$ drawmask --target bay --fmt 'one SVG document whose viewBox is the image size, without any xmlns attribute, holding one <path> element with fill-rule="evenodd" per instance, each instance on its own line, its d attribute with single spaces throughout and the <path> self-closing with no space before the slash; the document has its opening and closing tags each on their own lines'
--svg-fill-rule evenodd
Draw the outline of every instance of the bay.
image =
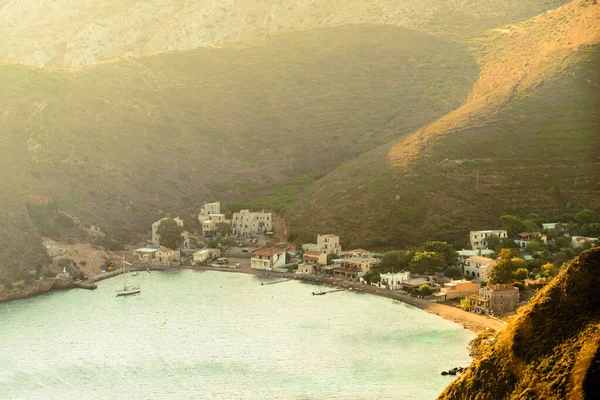
<svg viewBox="0 0 600 400">
<path fill-rule="evenodd" d="M 366 294 L 342 292 L 313 297 L 314 286 L 295 281 L 262 286 L 258 277 L 236 273 L 185 271 L 144 274 L 128 278 L 128 284 L 142 283 L 142 294 L 134 297 L 115 297 L 115 290 L 124 285 L 121 277 L 102 281 L 96 291 L 73 290 L 46 294 L 15 302 L 0 304 L 0 399 L 109 399 L 127 397 L 142 399 L 435 399 L 453 378 L 439 375 L 441 370 L 470 364 L 467 345 L 474 335 L 453 323 L 405 304 Z"/>
</svg>

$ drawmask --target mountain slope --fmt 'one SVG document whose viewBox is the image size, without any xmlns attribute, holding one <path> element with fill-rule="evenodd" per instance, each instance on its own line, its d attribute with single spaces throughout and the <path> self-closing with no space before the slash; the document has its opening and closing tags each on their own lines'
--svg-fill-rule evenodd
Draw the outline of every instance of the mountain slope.
<svg viewBox="0 0 600 400">
<path fill-rule="evenodd" d="M 515 26 L 492 32 L 474 43 L 482 73 L 464 105 L 435 122 L 395 142 L 372 151 L 343 166 L 319 181 L 290 208 L 289 221 L 293 232 L 308 236 L 320 231 L 335 231 L 347 238 L 348 245 L 383 246 L 409 244 L 433 237 L 463 245 L 467 230 L 493 226 L 504 213 L 531 215 L 555 219 L 583 208 L 600 209 L 600 158 L 598 90 L 600 86 L 598 74 L 600 59 L 596 45 L 600 40 L 600 25 L 595 23 L 600 16 L 600 5 L 587 1 L 574 1 L 568 5 Z"/>
<path fill-rule="evenodd" d="M 567 2 L 564 0 L 471 0 L 451 1 L 429 0 L 379 0 L 375 1 L 353 0 L 298 0 L 294 1 L 260 0 L 217 1 L 213 0 L 154 0 L 150 1 L 120 0 L 2 0 L 0 4 L 0 60 L 43 66 L 60 67 L 73 67 L 123 56 L 224 44 L 270 34 L 327 27 L 350 23 L 381 23 L 445 34 L 466 35 L 503 24 L 520 21 Z"/>
<path fill-rule="evenodd" d="M 546 287 L 538 293 L 518 318 L 512 322 L 470 367 L 441 394 L 439 399 L 445 400 L 466 398 L 475 400 L 496 399 L 595 399 L 600 389 L 600 290 L 600 247 L 581 254 Z"/>
<path fill-rule="evenodd" d="M 342 163 L 392 139 L 398 131 L 411 131 L 461 105 L 478 73 L 474 59 L 459 44 L 406 29 L 386 26 L 348 26 L 275 36 L 266 41 L 227 48 L 212 48 L 125 59 L 73 70 L 54 70 L 0 64 L 0 178 L 2 183 L 0 225 L 6 235 L 0 236 L 0 270 L 16 272 L 45 262 L 39 233 L 62 238 L 92 240 L 87 229 L 93 225 L 121 243 L 130 243 L 147 231 L 150 223 L 169 212 L 193 220 L 202 202 L 214 199 L 251 198 L 297 181 L 308 182 L 322 176 Z M 404 103 L 402 110 L 389 105 Z"/>
</svg>

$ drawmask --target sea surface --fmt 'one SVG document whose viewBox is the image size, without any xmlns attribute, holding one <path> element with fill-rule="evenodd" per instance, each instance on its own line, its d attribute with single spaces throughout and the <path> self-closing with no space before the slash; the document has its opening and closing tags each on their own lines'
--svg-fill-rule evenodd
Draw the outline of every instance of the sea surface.
<svg viewBox="0 0 600 400">
<path fill-rule="evenodd" d="M 0 305 L 0 399 L 54 399 L 67 400 L 112 399 L 435 399 L 453 378 L 439 375 L 441 370 L 470 364 L 466 344 L 475 336 L 458 325 L 408 305 L 372 295 L 346 292 L 315 296 L 310 293 L 321 288 L 296 281 L 261 286 L 262 279 L 248 275 L 223 272 L 177 271 L 144 273 L 127 277 L 127 284 L 141 283 L 142 294 L 134 297 L 115 297 L 115 291 L 123 286 L 122 276 L 102 281 L 96 291 L 75 290 L 56 292 Z"/>
</svg>

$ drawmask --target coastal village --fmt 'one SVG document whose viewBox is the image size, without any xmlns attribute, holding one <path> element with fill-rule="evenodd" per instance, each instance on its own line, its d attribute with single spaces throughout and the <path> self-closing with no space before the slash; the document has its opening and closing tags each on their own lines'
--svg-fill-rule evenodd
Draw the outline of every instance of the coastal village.
<svg viewBox="0 0 600 400">
<path fill-rule="evenodd" d="M 273 214 L 269 212 L 244 210 L 227 215 L 221 211 L 221 202 L 205 203 L 198 214 L 195 234 L 188 232 L 188 225 L 179 217 L 166 217 L 152 223 L 150 239 L 141 247 L 133 249 L 127 258 L 130 264 L 143 269 L 187 268 L 229 270 L 250 273 L 269 278 L 296 279 L 358 291 L 385 291 L 391 295 L 450 305 L 463 310 L 504 320 L 516 314 L 519 307 L 526 304 L 529 298 L 559 272 L 561 265 L 583 250 L 598 245 L 598 237 L 571 235 L 571 231 L 583 232 L 596 225 L 587 222 L 585 212 L 580 216 L 582 224 L 568 223 L 543 223 L 539 226 L 512 216 L 502 216 L 500 223 L 507 229 L 476 230 L 468 233 L 470 248 L 457 250 L 449 243 L 437 241 L 428 241 L 418 248 L 380 252 L 363 249 L 342 249 L 342 238 L 332 233 L 316 234 L 315 243 L 306 243 L 296 248 L 276 234 Z M 53 257 L 70 257 L 65 250 L 53 245 L 47 247 Z M 102 273 L 118 272 L 118 260 L 105 264 Z M 322 289 L 312 294 L 328 293 Z"/>
</svg>

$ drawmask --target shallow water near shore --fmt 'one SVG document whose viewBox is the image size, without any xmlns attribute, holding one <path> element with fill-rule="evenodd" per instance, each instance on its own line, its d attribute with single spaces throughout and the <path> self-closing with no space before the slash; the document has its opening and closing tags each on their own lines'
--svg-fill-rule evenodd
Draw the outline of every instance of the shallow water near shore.
<svg viewBox="0 0 600 400">
<path fill-rule="evenodd" d="M 124 285 L 121 277 L 100 282 L 96 291 L 72 290 L 47 294 L 11 303 L 0 304 L 0 399 L 112 399 L 116 398 L 163 399 L 435 399 L 453 378 L 440 375 L 440 371 L 469 364 L 467 344 L 475 335 L 453 323 L 413 307 L 384 298 L 347 291 L 313 297 L 316 286 L 295 281 L 263 286 L 255 276 L 222 272 L 177 271 L 147 274 L 128 278 L 127 284 L 142 283 L 142 294 L 134 297 L 115 297 L 115 290 Z"/>
</svg>

